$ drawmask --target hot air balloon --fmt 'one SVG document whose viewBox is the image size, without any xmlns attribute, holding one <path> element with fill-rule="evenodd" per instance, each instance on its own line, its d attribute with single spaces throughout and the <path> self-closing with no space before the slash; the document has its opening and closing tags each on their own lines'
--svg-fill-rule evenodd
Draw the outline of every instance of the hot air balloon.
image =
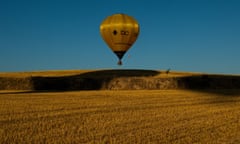
<svg viewBox="0 0 240 144">
<path fill-rule="evenodd" d="M 120 65 L 122 64 L 121 60 L 129 48 L 133 45 L 137 38 L 139 34 L 139 30 L 140 30 L 138 22 L 132 17 L 125 14 L 115 14 L 110 16 L 109 16 L 101 23 L 100 28 L 100 32 L 103 39 L 107 44 L 111 50 L 115 53 L 119 60 L 118 65 Z"/>
</svg>

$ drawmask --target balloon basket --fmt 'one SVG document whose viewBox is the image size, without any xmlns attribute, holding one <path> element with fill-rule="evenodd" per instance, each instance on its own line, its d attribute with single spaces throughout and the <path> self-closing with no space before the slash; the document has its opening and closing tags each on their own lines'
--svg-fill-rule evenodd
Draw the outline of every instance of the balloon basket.
<svg viewBox="0 0 240 144">
<path fill-rule="evenodd" d="M 120 59 L 120 62 L 119 60 L 117 64 L 120 66 L 122 65 L 122 61 Z"/>
</svg>

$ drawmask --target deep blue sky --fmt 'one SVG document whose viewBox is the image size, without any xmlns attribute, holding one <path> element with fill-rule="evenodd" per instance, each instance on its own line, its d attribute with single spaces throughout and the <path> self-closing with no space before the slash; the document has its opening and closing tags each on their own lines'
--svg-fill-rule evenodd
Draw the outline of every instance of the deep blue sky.
<svg viewBox="0 0 240 144">
<path fill-rule="evenodd" d="M 165 70 L 169 68 L 178 71 L 186 71 L 212 73 L 240 74 L 240 0 L 0 0 L 0 72 L 13 71 L 63 70 L 78 69 L 101 69 L 110 68 L 117 69 L 121 68 L 132 69 L 150 69 Z M 138 39 L 131 49 L 127 52 L 123 60 L 123 66 L 117 66 L 117 58 L 101 38 L 99 30 L 99 26 L 106 17 L 116 13 L 125 13 L 135 18 L 140 23 L 140 34 Z"/>
</svg>

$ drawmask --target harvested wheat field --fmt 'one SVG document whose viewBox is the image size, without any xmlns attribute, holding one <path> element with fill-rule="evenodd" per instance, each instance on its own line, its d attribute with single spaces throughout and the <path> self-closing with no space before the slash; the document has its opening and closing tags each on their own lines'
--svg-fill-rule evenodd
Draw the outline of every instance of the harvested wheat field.
<svg viewBox="0 0 240 144">
<path fill-rule="evenodd" d="M 96 143 L 191 143 L 240 143 L 240 93 L 236 90 L 225 90 L 201 92 L 196 91 L 174 90 L 145 90 L 125 91 L 87 91 L 65 92 L 37 92 L 17 91 L 19 92 L 2 91 L 0 95 L 0 143 Z"/>
<path fill-rule="evenodd" d="M 117 70 L 81 71 L 64 71 L 13 73 L 0 73 L 0 143 L 8 144 L 9 143 L 184 143 L 240 143 L 240 77 L 235 75 L 218 75 L 194 73 L 172 72 L 145 70 Z"/>
</svg>

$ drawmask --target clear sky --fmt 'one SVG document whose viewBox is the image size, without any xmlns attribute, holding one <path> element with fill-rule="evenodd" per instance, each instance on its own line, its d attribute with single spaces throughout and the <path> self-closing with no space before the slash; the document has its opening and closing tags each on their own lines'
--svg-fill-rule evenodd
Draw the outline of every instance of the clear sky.
<svg viewBox="0 0 240 144">
<path fill-rule="evenodd" d="M 169 68 L 178 71 L 183 71 L 213 73 L 240 74 L 240 0 L 0 0 L 0 72 L 18 71 L 59 70 L 86 69 L 142 69 L 165 70 Z M 123 65 L 120 67 L 116 64 L 118 60 L 114 54 L 107 46 L 100 36 L 99 26 L 106 17 L 116 13 L 124 13 L 134 17 L 140 23 L 140 34 L 137 40 L 133 46 L 125 55 L 123 59 Z"/>
</svg>

